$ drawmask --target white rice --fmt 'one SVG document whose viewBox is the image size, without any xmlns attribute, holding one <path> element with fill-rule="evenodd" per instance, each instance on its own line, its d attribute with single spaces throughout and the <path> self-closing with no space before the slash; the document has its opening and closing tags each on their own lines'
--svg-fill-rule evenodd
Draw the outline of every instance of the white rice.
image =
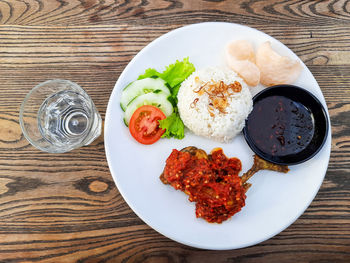
<svg viewBox="0 0 350 263">
<path fill-rule="evenodd" d="M 178 107 L 181 118 L 186 126 L 197 135 L 204 136 L 222 142 L 228 142 L 242 130 L 245 124 L 245 120 L 251 111 L 253 103 L 251 94 L 246 84 L 234 71 L 227 69 L 223 69 L 215 67 L 211 67 L 199 70 L 192 73 L 182 84 L 177 95 L 178 99 Z M 207 93 L 200 95 L 196 92 L 204 83 L 211 82 L 219 82 L 222 81 L 226 84 L 231 84 L 237 81 L 241 84 L 242 90 L 236 93 L 228 98 L 228 105 L 225 110 L 225 114 L 216 109 L 213 110 L 214 116 L 211 116 L 208 110 L 210 100 Z M 197 103 L 193 103 L 198 98 Z"/>
</svg>

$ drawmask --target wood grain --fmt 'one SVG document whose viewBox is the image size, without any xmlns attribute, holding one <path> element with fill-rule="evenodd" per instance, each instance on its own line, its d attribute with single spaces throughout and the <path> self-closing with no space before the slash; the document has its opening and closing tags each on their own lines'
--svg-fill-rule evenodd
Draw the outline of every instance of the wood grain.
<svg viewBox="0 0 350 263">
<path fill-rule="evenodd" d="M 158 0 L 152 1 L 72 0 L 0 0 L 0 262 L 208 262 L 350 262 L 350 77 L 350 2 L 345 0 L 321 1 L 298 0 L 272 1 L 253 0 L 245 1 L 223 1 L 217 0 L 195 1 Z M 319 192 L 310 206 L 298 220 L 284 231 L 275 237 L 255 246 L 237 250 L 213 251 L 196 249 L 179 244 L 157 233 L 142 222 L 127 205 L 116 188 L 106 162 L 102 136 L 91 145 L 63 154 L 49 154 L 36 150 L 26 141 L 21 132 L 18 121 L 19 106 L 25 95 L 35 84 L 51 78 L 64 78 L 76 82 L 86 89 L 94 101 L 103 119 L 110 94 L 119 75 L 135 54 L 151 41 L 170 30 L 188 24 L 206 21 L 223 21 L 244 24 L 261 30 L 280 40 L 295 52 L 307 65 L 317 80 L 326 99 L 332 123 L 332 151 L 327 174 Z"/>
</svg>

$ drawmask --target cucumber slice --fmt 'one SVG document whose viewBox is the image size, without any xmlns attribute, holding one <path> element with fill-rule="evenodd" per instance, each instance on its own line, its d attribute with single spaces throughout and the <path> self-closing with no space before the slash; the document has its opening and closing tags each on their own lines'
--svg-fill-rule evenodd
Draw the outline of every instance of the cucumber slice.
<svg viewBox="0 0 350 263">
<path fill-rule="evenodd" d="M 160 93 L 149 93 L 141 95 L 135 98 L 126 108 L 124 121 L 128 126 L 131 117 L 137 108 L 138 108 L 144 105 L 152 105 L 158 107 L 167 117 L 172 114 L 173 110 L 173 108 L 172 104 L 168 101 L 167 96 L 168 98 L 168 94 L 164 94 L 163 92 L 158 92 Z"/>
<path fill-rule="evenodd" d="M 133 82 L 132 82 L 127 86 L 126 86 L 122 92 L 120 104 L 123 111 L 125 111 L 128 105 L 129 104 L 137 97 L 141 95 L 153 92 L 156 93 L 162 92 L 168 96 L 170 95 L 170 91 L 166 83 L 163 79 L 159 78 L 144 78 L 146 79 L 137 80 Z"/>
</svg>

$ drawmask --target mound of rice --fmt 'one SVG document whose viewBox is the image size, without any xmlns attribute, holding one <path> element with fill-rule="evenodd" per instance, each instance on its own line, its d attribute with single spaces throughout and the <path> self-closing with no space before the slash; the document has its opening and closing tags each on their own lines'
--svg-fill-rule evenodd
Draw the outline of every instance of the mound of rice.
<svg viewBox="0 0 350 263">
<path fill-rule="evenodd" d="M 182 84 L 177 95 L 178 99 L 178 107 L 181 118 L 186 126 L 197 135 L 204 136 L 222 142 L 228 142 L 242 130 L 245 124 L 245 120 L 251 111 L 253 103 L 251 94 L 246 84 L 236 73 L 231 70 L 214 67 L 210 67 L 204 69 L 198 70 L 192 73 Z M 228 85 L 238 81 L 242 87 L 240 92 L 236 92 L 231 95 L 226 97 L 227 101 L 224 112 L 212 107 L 212 99 L 206 91 L 201 94 L 198 91 L 206 84 L 220 83 L 220 81 Z"/>
</svg>

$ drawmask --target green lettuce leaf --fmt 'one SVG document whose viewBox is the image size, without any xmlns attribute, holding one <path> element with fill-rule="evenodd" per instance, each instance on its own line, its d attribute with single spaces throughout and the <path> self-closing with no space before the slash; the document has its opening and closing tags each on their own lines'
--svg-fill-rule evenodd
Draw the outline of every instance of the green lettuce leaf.
<svg viewBox="0 0 350 263">
<path fill-rule="evenodd" d="M 156 76 L 161 78 L 166 81 L 169 85 L 171 89 L 171 92 L 177 87 L 175 96 L 177 95 L 177 93 L 179 86 L 191 73 L 195 71 L 195 68 L 193 64 L 189 62 L 189 58 L 187 57 L 180 61 L 176 60 L 176 62 L 167 66 L 165 70 L 161 73 L 159 73 L 156 69 L 152 68 L 147 69 L 144 74 L 140 75 L 137 79 L 142 79 Z"/>
<path fill-rule="evenodd" d="M 166 67 L 165 71 L 163 71 L 160 77 L 168 83 L 172 89 L 173 89 L 187 78 L 191 73 L 195 71 L 195 68 L 193 64 L 189 62 L 189 58 L 188 57 L 183 59 L 183 61 L 178 61 L 178 60 L 173 64 L 170 65 Z M 178 94 L 173 94 L 176 95 Z"/>
<path fill-rule="evenodd" d="M 169 138 L 173 137 L 179 139 L 184 139 L 184 125 L 180 117 L 176 106 L 177 104 L 177 94 L 182 82 L 190 75 L 196 70 L 193 64 L 189 62 L 189 58 L 187 57 L 182 60 L 183 61 L 176 60 L 176 62 L 166 67 L 166 69 L 161 73 L 156 70 L 157 69 L 151 68 L 147 69 L 144 74 L 140 75 L 137 79 L 142 79 L 152 77 L 159 77 L 166 81 L 170 90 L 171 96 L 167 99 L 174 105 L 174 112 L 164 120 L 159 121 L 161 129 L 166 129 L 166 132 L 161 136 L 164 138 Z"/>
<path fill-rule="evenodd" d="M 173 137 L 177 139 L 183 139 L 184 137 L 184 125 L 177 111 L 175 112 L 174 112 L 169 116 L 165 119 L 161 120 L 159 120 L 159 127 L 163 129 L 166 129 L 165 133 L 162 136 L 162 138 L 169 138 Z"/>
<path fill-rule="evenodd" d="M 150 69 L 146 69 L 145 73 L 139 76 L 138 79 L 138 80 L 146 78 L 153 77 L 158 76 L 156 77 L 161 77 L 161 73 L 160 73 L 156 70 L 152 68 L 148 68 Z"/>
</svg>

